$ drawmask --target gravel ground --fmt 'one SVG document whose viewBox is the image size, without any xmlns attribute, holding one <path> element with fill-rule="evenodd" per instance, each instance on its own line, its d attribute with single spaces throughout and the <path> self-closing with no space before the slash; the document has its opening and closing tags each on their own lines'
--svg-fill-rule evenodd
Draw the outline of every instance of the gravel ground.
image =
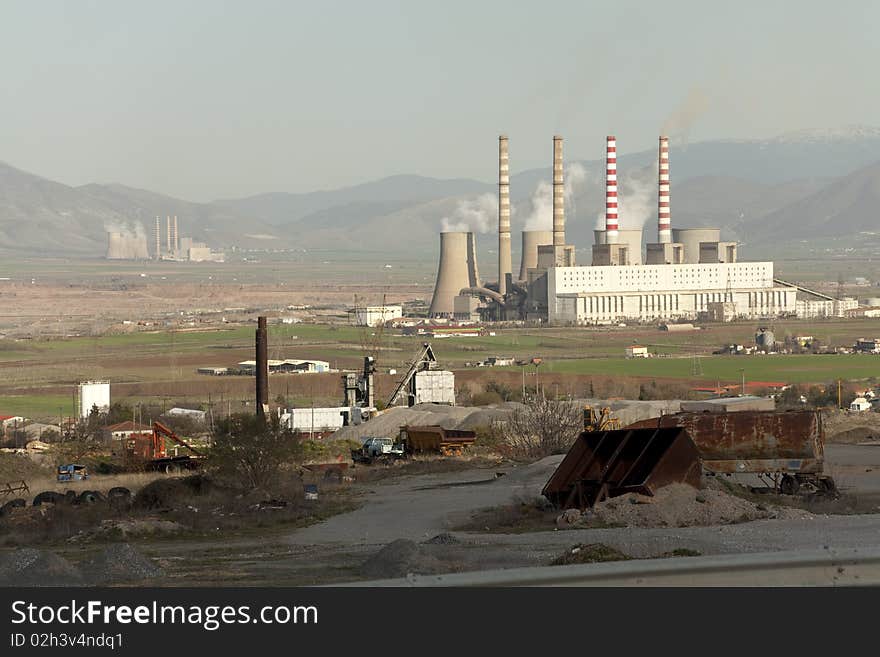
<svg viewBox="0 0 880 657">
<path fill-rule="evenodd" d="M 0 585 L 5 587 L 18 586 L 32 587 L 37 586 L 76 586 L 83 584 L 83 577 L 79 570 L 71 563 L 65 559 L 49 551 L 31 548 L 20 548 L 6 555 L 0 562 Z"/>
<path fill-rule="evenodd" d="M 134 547 L 126 543 L 112 544 L 92 559 L 82 564 L 80 569 L 88 582 L 95 585 L 102 585 L 129 582 L 135 582 L 147 579 L 154 579 L 160 577 L 164 574 L 162 570 Z"/>
</svg>

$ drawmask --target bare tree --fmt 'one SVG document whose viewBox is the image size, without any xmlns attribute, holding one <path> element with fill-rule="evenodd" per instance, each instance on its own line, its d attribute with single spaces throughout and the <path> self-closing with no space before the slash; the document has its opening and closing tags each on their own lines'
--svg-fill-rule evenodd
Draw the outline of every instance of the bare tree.
<svg viewBox="0 0 880 657">
<path fill-rule="evenodd" d="M 537 459 L 548 455 L 567 452 L 582 429 L 582 411 L 576 404 L 540 397 L 528 401 L 527 405 L 516 410 L 509 418 L 503 428 L 504 441 L 513 456 L 520 458 Z"/>
</svg>

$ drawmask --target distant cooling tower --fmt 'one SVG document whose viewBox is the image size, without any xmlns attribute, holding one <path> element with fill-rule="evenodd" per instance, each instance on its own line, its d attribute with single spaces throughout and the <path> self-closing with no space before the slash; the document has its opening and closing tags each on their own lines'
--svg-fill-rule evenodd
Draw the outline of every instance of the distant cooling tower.
<svg viewBox="0 0 880 657">
<path fill-rule="evenodd" d="M 720 229 L 716 228 L 699 228 L 677 229 L 672 228 L 672 235 L 673 242 L 682 244 L 684 248 L 684 263 L 689 264 L 696 264 L 700 262 L 700 242 L 720 242 Z"/>
<path fill-rule="evenodd" d="M 538 251 L 538 245 L 553 245 L 553 232 L 546 230 L 531 230 L 529 231 L 522 231 L 522 246 L 521 263 L 519 275 L 519 280 L 523 281 L 527 279 L 527 270 L 537 267 Z"/>
<path fill-rule="evenodd" d="M 643 264 L 642 251 L 642 239 L 643 233 L 642 229 L 617 229 L 617 238 L 611 243 L 627 244 L 628 258 L 629 264 Z M 607 243 L 607 231 L 598 229 L 594 231 L 595 244 L 599 245 Z"/>
<path fill-rule="evenodd" d="M 107 259 L 124 259 L 129 260 L 149 258 L 146 235 L 141 234 L 117 232 L 107 232 L 108 240 Z"/>
<path fill-rule="evenodd" d="M 475 238 L 472 232 L 442 232 L 440 236 L 440 257 L 436 282 L 429 313 L 433 317 L 451 317 L 454 313 L 454 300 L 464 288 L 481 286 L 476 259 Z"/>
</svg>

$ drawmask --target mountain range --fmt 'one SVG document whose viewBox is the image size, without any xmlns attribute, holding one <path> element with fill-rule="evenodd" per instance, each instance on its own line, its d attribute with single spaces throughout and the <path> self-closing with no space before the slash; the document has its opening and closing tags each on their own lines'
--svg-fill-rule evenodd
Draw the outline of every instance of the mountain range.
<svg viewBox="0 0 880 657">
<path fill-rule="evenodd" d="M 119 184 L 94 184 L 72 187 L 0 163 L 0 251 L 30 255 L 102 257 L 106 250 L 108 230 L 151 233 L 155 216 L 179 216 L 180 232 L 217 248 L 264 249 L 357 250 L 425 256 L 435 252 L 443 219 L 494 232 L 493 206 L 496 184 L 469 179 L 438 179 L 414 175 L 398 175 L 339 189 L 300 194 L 276 192 L 198 204 Z M 880 128 L 858 127 L 843 130 L 794 133 L 767 140 L 721 140 L 671 146 L 672 224 L 680 227 L 717 226 L 725 238 L 766 243 L 810 239 L 876 229 L 880 213 Z M 655 151 L 624 154 L 619 159 L 622 228 L 645 224 L 645 238 L 653 241 L 656 211 Z M 579 170 L 569 175 L 572 186 L 566 209 L 568 241 L 587 251 L 604 204 L 602 159 L 578 162 Z M 546 190 L 538 186 L 551 178 L 549 168 L 526 170 L 511 176 L 513 230 L 549 219 Z M 489 234 L 477 239 L 483 250 L 495 247 Z M 488 157 L 487 178 L 493 175 L 494 157 Z"/>
</svg>

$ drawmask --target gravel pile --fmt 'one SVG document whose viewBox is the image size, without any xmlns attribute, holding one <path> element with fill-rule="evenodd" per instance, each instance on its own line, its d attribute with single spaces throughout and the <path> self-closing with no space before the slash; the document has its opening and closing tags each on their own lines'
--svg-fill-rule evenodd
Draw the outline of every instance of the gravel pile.
<svg viewBox="0 0 880 657">
<path fill-rule="evenodd" d="M 7 555 L 0 560 L 0 586 L 9 587 L 14 586 L 37 587 L 55 586 L 60 587 L 83 585 L 83 576 L 75 566 L 65 559 L 51 552 L 32 548 L 20 548 Z"/>
<path fill-rule="evenodd" d="M 94 558 L 81 566 L 82 573 L 90 584 L 100 585 L 139 581 L 147 579 L 152 579 L 164 576 L 164 572 L 149 559 L 132 546 L 126 543 L 112 545 L 104 550 Z"/>
<path fill-rule="evenodd" d="M 426 544 L 437 545 L 454 545 L 459 544 L 462 542 L 452 534 L 447 532 L 443 532 L 423 542 Z"/>
<path fill-rule="evenodd" d="M 760 519 L 783 518 L 788 519 L 813 517 L 808 512 L 797 509 L 760 505 L 722 491 L 709 489 L 697 490 L 685 484 L 672 484 L 658 490 L 653 497 L 634 494 L 627 494 L 600 502 L 590 511 L 584 514 L 583 521 L 588 522 L 593 518 L 607 524 L 635 527 L 675 527 L 721 525 Z"/>
<path fill-rule="evenodd" d="M 449 569 L 443 568 L 439 560 L 428 554 L 414 541 L 406 539 L 398 539 L 386 545 L 362 565 L 361 570 L 363 576 L 370 579 L 383 579 L 404 577 L 411 573 L 418 574 L 435 574 Z"/>
</svg>

